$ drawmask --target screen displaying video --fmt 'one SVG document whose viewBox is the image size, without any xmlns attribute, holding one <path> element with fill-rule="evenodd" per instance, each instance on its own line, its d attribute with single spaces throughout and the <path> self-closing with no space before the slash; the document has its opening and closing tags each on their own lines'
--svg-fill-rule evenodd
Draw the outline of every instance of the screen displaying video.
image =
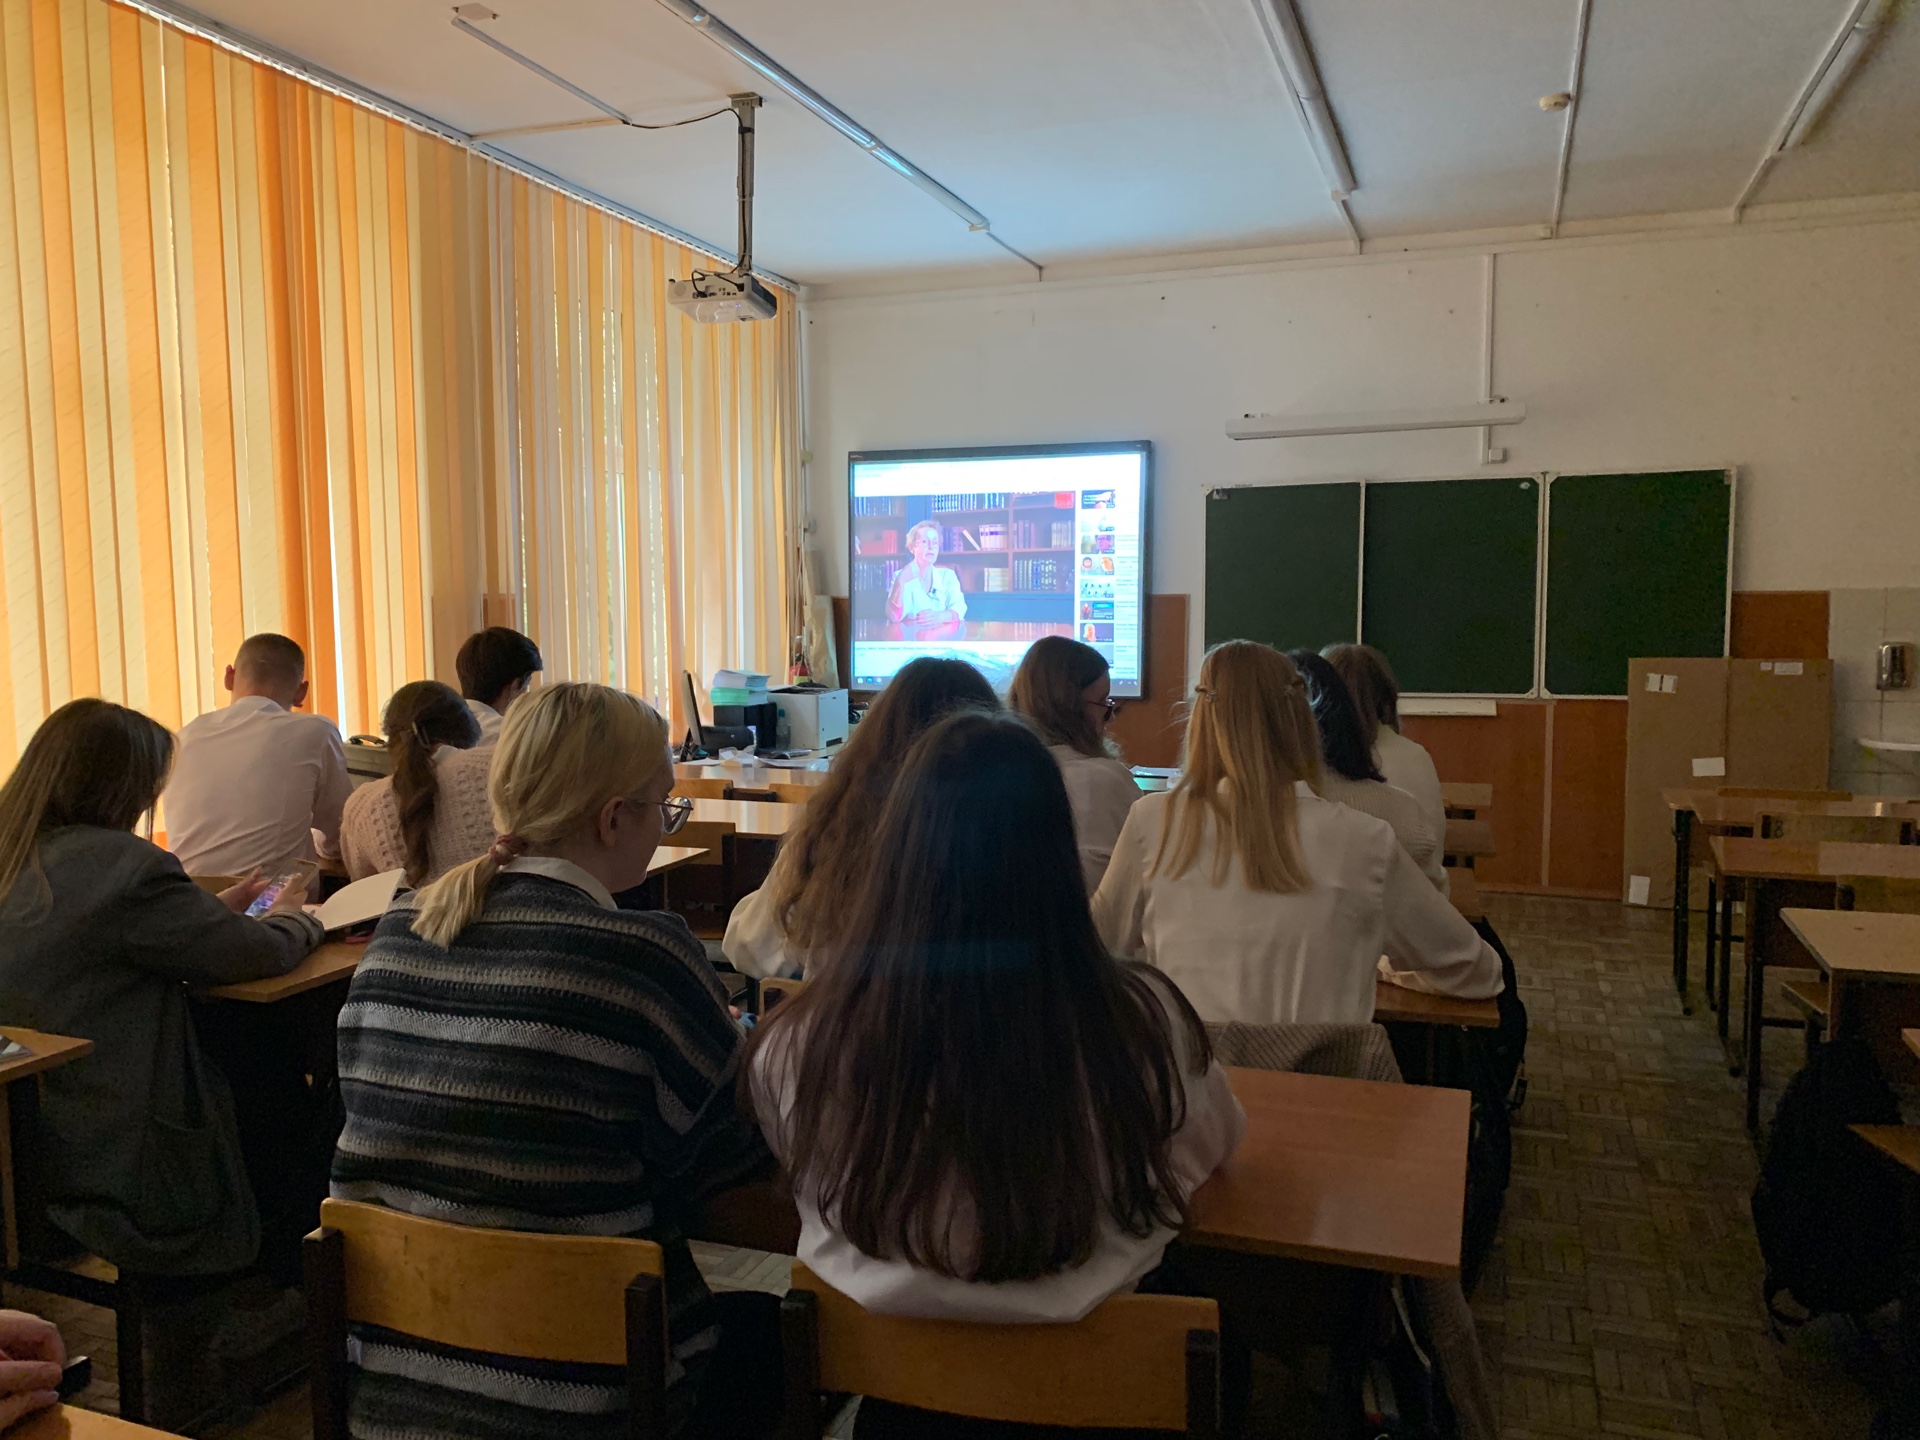
<svg viewBox="0 0 1920 1440">
<path fill-rule="evenodd" d="M 1145 441 L 1108 444 L 854 453 L 849 455 L 853 688 L 880 689 L 904 663 L 921 655 L 965 659 L 1004 692 L 1029 645 L 1045 635 L 1071 636 L 1098 649 L 1109 661 L 1114 696 L 1141 695 L 1147 584 L 1146 529 L 1151 446 Z"/>
</svg>

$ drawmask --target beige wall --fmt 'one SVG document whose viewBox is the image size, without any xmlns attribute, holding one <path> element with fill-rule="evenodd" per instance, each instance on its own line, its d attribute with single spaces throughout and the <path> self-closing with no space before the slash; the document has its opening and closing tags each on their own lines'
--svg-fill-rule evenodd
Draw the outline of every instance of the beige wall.
<svg viewBox="0 0 1920 1440">
<path fill-rule="evenodd" d="M 1734 584 L 1742 590 L 1920 585 L 1920 220 L 1518 246 L 1495 258 L 1494 391 L 1525 401 L 1530 418 L 1495 435 L 1510 451 L 1505 466 L 1480 467 L 1478 431 L 1240 443 L 1224 438 L 1226 417 L 1245 411 L 1314 411 L 1461 403 L 1480 398 L 1486 256 L 1466 253 L 1290 263 L 1234 273 L 1192 273 L 902 297 L 832 299 L 806 306 L 813 540 L 836 592 L 846 586 L 846 452 L 864 448 L 1145 438 L 1157 445 L 1153 591 L 1201 593 L 1204 570 L 1203 495 L 1208 486 L 1309 480 L 1498 474 L 1503 471 L 1742 466 Z"/>
</svg>

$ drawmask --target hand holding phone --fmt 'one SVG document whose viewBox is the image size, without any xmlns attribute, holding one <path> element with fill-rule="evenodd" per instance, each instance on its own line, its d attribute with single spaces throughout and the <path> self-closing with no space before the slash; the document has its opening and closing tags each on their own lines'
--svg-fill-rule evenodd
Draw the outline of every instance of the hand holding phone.
<svg viewBox="0 0 1920 1440">
<path fill-rule="evenodd" d="M 260 918 L 269 913 L 294 908 L 304 900 L 307 884 L 312 872 L 311 868 L 299 868 L 275 877 L 243 912 L 250 918 Z"/>
</svg>

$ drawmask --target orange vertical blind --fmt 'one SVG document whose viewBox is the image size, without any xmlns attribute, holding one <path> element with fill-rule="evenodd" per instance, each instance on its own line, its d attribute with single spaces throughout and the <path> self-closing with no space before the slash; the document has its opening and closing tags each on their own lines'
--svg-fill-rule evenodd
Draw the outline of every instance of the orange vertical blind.
<svg viewBox="0 0 1920 1440">
<path fill-rule="evenodd" d="M 666 280 L 712 260 L 435 137 L 106 0 L 0 0 L 0 637 L 0 755 L 13 756 L 46 712 L 76 695 L 104 694 L 175 725 L 221 702 L 216 678 L 245 634 L 279 629 L 308 647 L 316 707 L 350 731 L 374 730 L 384 697 L 410 677 L 450 676 L 453 649 L 481 620 L 482 594 L 518 595 L 522 626 L 542 644 L 550 676 L 602 679 L 669 702 L 677 672 L 737 664 L 777 669 L 793 629 L 798 480 L 798 330 L 789 296 L 775 322 L 699 327 L 665 304 Z"/>
</svg>

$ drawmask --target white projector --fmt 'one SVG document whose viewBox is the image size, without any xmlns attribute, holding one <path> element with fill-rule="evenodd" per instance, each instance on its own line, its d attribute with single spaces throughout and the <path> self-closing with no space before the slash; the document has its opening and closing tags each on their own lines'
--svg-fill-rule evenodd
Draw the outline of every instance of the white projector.
<svg viewBox="0 0 1920 1440">
<path fill-rule="evenodd" d="M 689 280 L 669 280 L 668 285 L 668 302 L 698 322 L 708 323 L 773 319 L 778 311 L 777 297 L 749 273 L 727 272 L 705 272 L 695 270 Z"/>
</svg>

